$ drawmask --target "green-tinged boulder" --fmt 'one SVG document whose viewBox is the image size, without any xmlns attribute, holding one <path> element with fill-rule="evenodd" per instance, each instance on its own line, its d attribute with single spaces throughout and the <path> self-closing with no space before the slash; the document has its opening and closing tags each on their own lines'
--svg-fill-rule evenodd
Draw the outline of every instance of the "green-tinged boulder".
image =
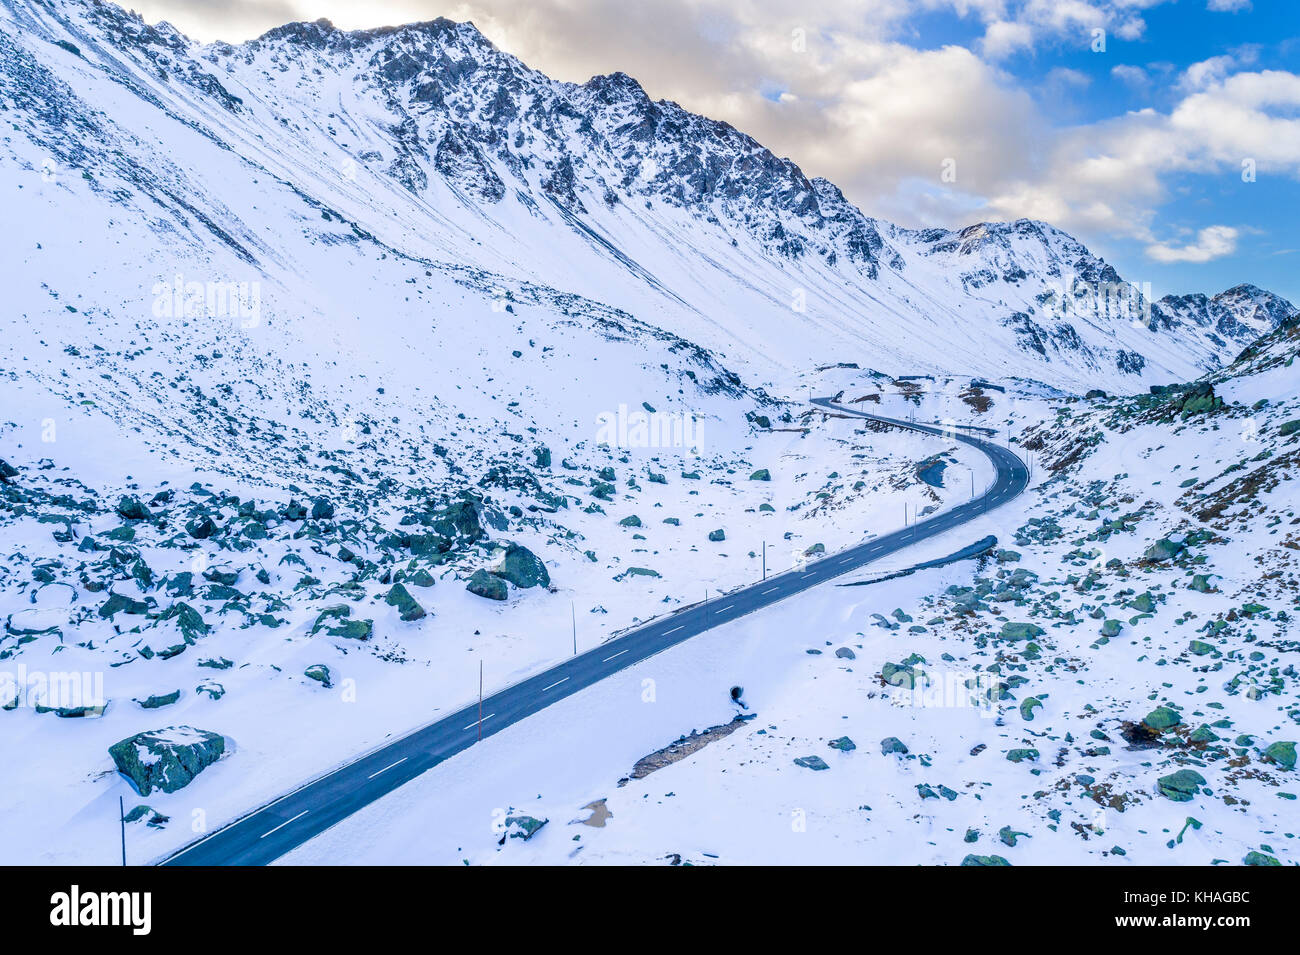
<svg viewBox="0 0 1300 955">
<path fill-rule="evenodd" d="M 210 628 L 198 611 L 188 604 L 182 601 L 177 601 L 158 616 L 159 621 L 175 620 L 177 627 L 186 641 L 192 643 L 208 633 Z"/>
<path fill-rule="evenodd" d="M 1138 595 L 1126 605 L 1142 614 L 1150 614 L 1154 612 L 1156 608 L 1155 600 L 1149 590 Z"/>
<path fill-rule="evenodd" d="M 1279 428 L 1278 434 L 1282 437 L 1288 437 L 1293 434 L 1300 433 L 1300 419 L 1294 419 L 1283 423 Z"/>
<path fill-rule="evenodd" d="M 918 688 L 918 679 L 924 680 L 923 674 L 918 675 L 913 666 L 907 663 L 897 664 L 887 662 L 882 666 L 881 675 L 884 682 L 889 685 L 909 690 Z"/>
<path fill-rule="evenodd" d="M 1119 635 L 1122 630 L 1122 625 L 1121 621 L 1114 619 L 1108 619 L 1103 622 L 1100 632 L 1103 637 L 1111 638 Z"/>
<path fill-rule="evenodd" d="M 768 469 L 765 468 L 754 471 L 748 480 L 755 481 L 770 481 L 771 479 L 770 473 Z"/>
<path fill-rule="evenodd" d="M 501 601 L 507 600 L 508 589 L 504 580 L 489 573 L 483 569 L 477 569 L 467 583 L 466 589 L 471 593 L 484 598 Z"/>
<path fill-rule="evenodd" d="M 351 607 L 345 604 L 339 604 L 324 609 L 318 616 L 310 632 L 312 636 L 323 629 L 330 636 L 366 641 L 373 635 L 373 622 L 368 619 L 351 619 Z"/>
<path fill-rule="evenodd" d="M 304 672 L 304 676 L 320 683 L 327 688 L 332 686 L 331 679 L 331 675 L 329 667 L 323 664 L 315 664 L 308 667 Z"/>
<path fill-rule="evenodd" d="M 1181 723 L 1181 716 L 1176 710 L 1166 706 L 1159 706 L 1144 717 L 1143 722 L 1148 728 L 1157 733 L 1161 733 Z"/>
<path fill-rule="evenodd" d="M 500 565 L 492 573 L 508 581 L 522 590 L 536 586 L 548 587 L 551 581 L 547 570 L 543 561 L 527 548 L 511 542 L 508 546 Z"/>
<path fill-rule="evenodd" d="M 159 813 L 150 806 L 141 804 L 136 806 L 123 817 L 122 821 L 129 824 L 144 821 L 148 827 L 161 829 L 166 823 L 170 821 L 170 817 Z"/>
<path fill-rule="evenodd" d="M 1278 859 L 1271 855 L 1254 850 L 1251 850 L 1243 859 L 1243 865 L 1250 866 L 1281 866 L 1282 864 Z"/>
<path fill-rule="evenodd" d="M 217 530 L 217 526 L 210 517 L 204 516 L 190 521 L 186 523 L 185 528 L 188 535 L 193 538 L 199 540 L 204 540 L 210 538 Z"/>
<path fill-rule="evenodd" d="M 181 691 L 178 689 L 170 693 L 158 695 L 152 695 L 143 700 L 135 700 L 143 709 L 153 709 L 165 707 L 176 703 L 179 699 Z"/>
<path fill-rule="evenodd" d="M 981 855 L 969 854 L 965 856 L 960 864 L 962 866 L 978 866 L 982 867 L 1005 866 L 1011 866 L 1011 863 L 1003 857 L 996 855 Z"/>
<path fill-rule="evenodd" d="M 1024 623 L 1008 622 L 1003 624 L 999 634 L 1000 639 L 1011 640 L 1025 640 L 1042 636 L 1045 632 L 1042 628 L 1032 623 Z"/>
<path fill-rule="evenodd" d="M 328 520 L 333 518 L 335 514 L 335 507 L 327 498 L 321 497 L 314 500 L 311 511 L 311 516 L 313 520 Z"/>
<path fill-rule="evenodd" d="M 1297 764 L 1296 741 L 1280 741 L 1271 744 L 1265 751 L 1263 757 L 1264 761 L 1277 765 L 1285 770 L 1293 770 Z"/>
<path fill-rule="evenodd" d="M 856 744 L 847 735 L 831 741 L 827 744 L 832 748 L 843 752 L 849 752 L 856 749 Z"/>
<path fill-rule="evenodd" d="M 413 597 L 402 583 L 395 583 L 389 591 L 385 599 L 386 603 L 397 608 L 402 621 L 410 622 L 426 617 L 426 611 Z"/>
<path fill-rule="evenodd" d="M 641 519 L 635 515 L 631 515 L 619 521 L 619 525 L 626 527 L 641 527 L 642 525 Z"/>
<path fill-rule="evenodd" d="M 1157 780 L 1157 789 L 1160 794 L 1176 802 L 1182 802 L 1191 801 L 1198 792 L 1198 788 L 1206 783 L 1206 779 L 1194 770 L 1188 769 L 1182 769 L 1172 774 L 1161 777 Z"/>
<path fill-rule="evenodd" d="M 708 536 L 709 541 L 714 542 L 721 542 L 725 540 L 725 533 L 723 529 L 717 529 L 709 533 Z"/>
<path fill-rule="evenodd" d="M 1009 750 L 1006 754 L 1006 759 L 1012 762 L 1017 763 L 1027 760 L 1032 761 L 1037 761 L 1040 754 L 1038 750 L 1034 748 L 1016 748 Z"/>
<path fill-rule="evenodd" d="M 894 754 L 905 755 L 909 752 L 908 748 L 899 738 L 890 736 L 885 738 L 880 741 L 880 746 L 882 755 L 887 755 Z"/>
<path fill-rule="evenodd" d="M 206 696 L 213 701 L 219 700 L 227 693 L 223 685 L 214 681 L 206 681 L 195 687 L 195 692 L 200 695 Z"/>
<path fill-rule="evenodd" d="M 820 771 L 829 769 L 829 767 L 821 757 L 814 755 L 810 755 L 793 759 L 796 765 L 816 771 Z"/>
<path fill-rule="evenodd" d="M 1023 700 L 1019 707 L 1019 711 L 1022 718 L 1027 721 L 1033 721 L 1034 717 L 1034 710 L 1042 706 L 1041 700 L 1031 696 Z"/>
<path fill-rule="evenodd" d="M 117 514 L 126 520 L 152 520 L 153 514 L 136 496 L 122 496 L 116 508 Z"/>
<path fill-rule="evenodd" d="M 420 568 L 405 579 L 412 585 L 424 588 L 432 587 L 436 584 L 436 580 L 426 568 Z"/>
<path fill-rule="evenodd" d="M 231 569 L 223 570 L 222 568 L 213 566 L 204 570 L 202 576 L 210 582 L 226 586 L 232 586 L 239 581 L 240 571 L 237 569 Z"/>
<path fill-rule="evenodd" d="M 1212 653 L 1215 649 L 1214 645 L 1198 640 L 1194 639 L 1189 642 L 1188 649 L 1190 653 L 1200 656 Z"/>
<path fill-rule="evenodd" d="M 633 566 L 627 569 L 624 573 L 617 576 L 613 579 L 620 581 L 628 577 L 634 577 L 641 576 L 655 578 L 660 578 L 661 574 L 653 569 Z"/>
<path fill-rule="evenodd" d="M 118 771 L 129 779 L 141 795 L 147 795 L 155 790 L 171 793 L 184 788 L 204 769 L 217 761 L 225 753 L 225 741 L 221 735 L 187 726 L 178 726 L 141 733 L 112 745 L 108 750 Z"/>
<path fill-rule="evenodd" d="M 1153 562 L 1165 562 L 1175 558 L 1185 550 L 1185 546 L 1181 543 L 1172 541 L 1167 538 L 1162 538 L 1151 545 L 1144 551 L 1144 559 Z"/>
<path fill-rule="evenodd" d="M 119 612 L 131 615 L 142 615 L 147 613 L 149 609 L 149 604 L 114 592 L 110 592 L 109 599 L 98 609 L 98 615 L 104 619 L 110 619 Z"/>
<path fill-rule="evenodd" d="M 526 841 L 533 837 L 550 820 L 537 818 L 529 815 L 518 813 L 513 813 L 506 816 L 504 822 L 505 830 L 498 844 L 504 844 L 507 838 L 516 838 Z"/>
<path fill-rule="evenodd" d="M 1004 826 L 998 831 L 999 839 L 1005 844 L 1010 847 L 1016 847 L 1018 837 L 1023 836 L 1029 837 L 1027 833 L 1014 830 L 1009 826 Z"/>
</svg>

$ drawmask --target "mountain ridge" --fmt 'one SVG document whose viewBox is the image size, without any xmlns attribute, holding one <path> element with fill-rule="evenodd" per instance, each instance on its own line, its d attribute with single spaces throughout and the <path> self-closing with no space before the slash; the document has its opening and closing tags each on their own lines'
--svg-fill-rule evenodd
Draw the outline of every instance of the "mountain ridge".
<svg viewBox="0 0 1300 955">
<path fill-rule="evenodd" d="M 1025 376 L 1081 392 L 1092 385 L 1135 390 L 1150 382 L 1192 378 L 1221 364 L 1295 308 L 1271 293 L 1166 296 L 1154 303 L 1074 237 L 1041 221 L 983 222 L 956 229 L 908 229 L 865 215 L 829 180 L 812 176 L 729 124 L 691 113 L 670 100 L 652 100 L 636 79 L 618 70 L 577 84 L 552 80 L 496 46 L 473 25 L 444 18 L 365 30 L 340 30 L 327 20 L 287 23 L 244 43 L 197 43 L 164 22 L 153 26 L 107 2 L 5 0 L 10 18 L 35 36 L 75 49 L 78 60 L 247 162 L 252 176 L 269 171 L 317 213 L 413 258 L 540 283 L 610 306 L 732 359 L 767 386 L 848 351 L 895 370 Z M 210 182 L 206 167 L 173 159 L 170 144 L 152 151 L 136 119 L 86 106 L 106 139 L 120 123 L 141 142 L 130 159 L 115 151 L 125 179 L 149 169 L 182 211 L 247 259 L 259 226 L 232 216 L 222 197 L 250 182 Z"/>
</svg>

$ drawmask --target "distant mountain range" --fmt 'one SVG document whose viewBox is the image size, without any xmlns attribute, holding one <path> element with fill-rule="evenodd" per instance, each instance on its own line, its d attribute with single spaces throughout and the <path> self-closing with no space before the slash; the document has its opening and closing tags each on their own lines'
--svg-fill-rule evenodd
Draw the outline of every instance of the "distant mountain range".
<svg viewBox="0 0 1300 955">
<path fill-rule="evenodd" d="M 489 296 L 508 286 L 543 288 L 612 309 L 710 350 L 748 380 L 769 384 L 833 359 L 899 374 L 938 371 L 1035 379 L 1066 389 L 1140 389 L 1148 383 L 1190 379 L 1221 364 L 1296 310 L 1288 301 L 1253 286 L 1152 300 L 1072 237 L 1042 222 L 982 223 L 958 231 L 905 229 L 863 214 L 828 180 L 810 177 L 734 127 L 649 98 L 636 80 L 620 72 L 578 85 L 554 81 L 494 47 L 473 25 L 444 20 L 362 31 L 341 31 L 326 21 L 287 24 L 243 45 L 194 43 L 165 23 L 151 26 L 113 4 L 81 0 L 0 0 L 0 113 L 9 129 L 0 152 L 6 179 L 47 162 L 86 183 L 58 199 L 60 214 L 75 222 L 87 202 L 105 204 L 164 275 L 185 263 L 300 288 L 309 300 L 334 281 L 313 263 L 312 247 L 345 245 L 363 260 L 375 252 L 437 267 Z M 349 271 L 354 284 L 372 280 L 359 268 Z"/>
</svg>

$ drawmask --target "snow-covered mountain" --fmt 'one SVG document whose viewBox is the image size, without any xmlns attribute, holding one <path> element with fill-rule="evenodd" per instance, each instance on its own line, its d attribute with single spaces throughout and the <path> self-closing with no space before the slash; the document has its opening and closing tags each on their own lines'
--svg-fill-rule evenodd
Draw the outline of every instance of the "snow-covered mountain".
<svg viewBox="0 0 1300 955">
<path fill-rule="evenodd" d="M 1232 343 L 1249 342 L 1276 329 L 1297 311 L 1290 303 L 1271 293 L 1249 284 L 1242 284 L 1210 297 L 1200 293 L 1164 297 L 1152 306 L 1156 321 L 1161 328 L 1173 330 L 1197 326 L 1210 332 L 1227 347 Z"/>
<path fill-rule="evenodd" d="M 1086 458 L 1114 487 L 1069 520 L 1131 524 L 1126 505 L 1193 456 L 1228 462 L 1236 424 L 1278 445 L 1257 483 L 1220 468 L 1202 490 L 1235 501 L 1258 483 L 1281 489 L 1296 438 L 1292 306 L 1257 288 L 1151 302 L 1075 239 L 1041 222 L 983 223 L 960 230 L 905 230 L 862 214 L 828 181 L 810 178 L 739 131 L 650 98 L 626 75 L 558 84 L 496 49 L 471 26 L 443 21 L 357 32 L 293 23 L 242 45 L 205 44 L 93 0 L 0 0 L 0 540 L 0 761 L 24 782 L 0 794 L 0 861 L 117 863 L 118 796 L 127 797 L 131 862 L 156 859 L 214 827 L 403 731 L 469 703 L 484 677 L 489 693 L 646 621 L 963 502 L 993 479 L 988 458 L 944 436 L 923 439 L 783 400 L 813 390 L 886 413 L 1031 435 L 1053 473 Z M 634 759 L 711 717 L 737 679 L 761 693 L 792 671 L 784 654 L 844 666 L 819 648 L 901 610 L 891 588 L 826 590 L 746 628 L 772 646 L 669 668 L 659 681 L 660 705 L 601 720 L 618 746 L 542 731 L 549 741 L 612 761 Z M 136 777 L 174 746 L 198 747 L 203 764 L 157 790 Z M 1138 467 L 1104 434 L 1109 414 L 1153 417 Z M 936 658 L 972 635 L 964 620 L 940 631 L 928 607 L 907 638 Z M 1051 562 L 1083 557 L 1038 553 L 1042 613 L 1092 640 L 1058 598 Z M 1001 509 L 937 542 L 948 552 L 1011 527 Z M 1068 474 L 1025 510 L 1073 508 L 1089 475 Z M 1243 600 L 1257 573 L 1251 550 L 1218 570 Z M 510 761 L 498 804 L 537 798 L 529 774 Z M 59 703 L 48 688 L 86 674 L 89 698 Z M 1260 522 L 1232 532 L 1244 547 L 1273 546 Z M 855 668 L 864 682 L 894 650 L 878 646 Z M 1174 402 L 1197 432 L 1170 440 Z M 1006 824 L 1025 793 L 999 784 Z M 1196 380 L 1201 387 L 1147 395 L 1149 385 Z M 1080 684 L 1072 661 L 1049 698 Z M 971 665 L 989 663 L 978 631 Z M 905 573 L 913 553 L 879 570 Z"/>
<path fill-rule="evenodd" d="M 194 43 L 165 23 L 153 26 L 111 4 L 81 0 L 6 0 L 0 7 L 0 104 L 11 128 L 0 163 L 63 177 L 50 215 L 76 218 L 87 201 L 110 205 L 125 230 L 145 225 L 160 257 L 209 259 L 218 249 L 254 281 L 282 273 L 293 295 L 330 284 L 304 253 L 323 244 L 430 264 L 485 291 L 528 284 L 590 299 L 719 353 L 749 382 L 790 384 L 790 374 L 832 360 L 850 360 L 894 374 L 938 371 L 1033 378 L 1066 388 L 1138 389 L 1146 383 L 1186 380 L 1214 367 L 1293 308 L 1265 291 L 1235 288 L 1201 306 L 1195 296 L 1152 303 L 1079 242 L 1042 222 L 984 223 L 958 231 L 903 229 L 864 215 L 830 181 L 812 178 L 733 127 L 649 98 L 633 78 L 617 72 L 578 85 L 553 81 L 496 48 L 470 24 L 443 20 L 365 31 L 338 31 L 326 21 L 288 24 L 241 45 Z"/>
</svg>

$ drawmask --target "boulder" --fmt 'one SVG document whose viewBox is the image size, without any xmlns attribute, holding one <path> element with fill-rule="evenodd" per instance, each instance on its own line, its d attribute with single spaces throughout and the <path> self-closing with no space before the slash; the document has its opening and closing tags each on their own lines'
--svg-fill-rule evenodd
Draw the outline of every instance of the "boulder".
<svg viewBox="0 0 1300 955">
<path fill-rule="evenodd" d="M 1206 783 L 1206 779 L 1194 770 L 1188 769 L 1182 769 L 1172 774 L 1159 778 L 1157 782 L 1157 788 L 1160 794 L 1174 801 L 1179 802 L 1191 801 L 1197 793 L 1199 787 Z"/>
<path fill-rule="evenodd" d="M 482 569 L 477 569 L 471 577 L 466 587 L 467 591 L 478 596 L 494 600 L 503 601 L 507 599 L 508 593 L 505 581 L 498 577 L 493 575 Z"/>
<path fill-rule="evenodd" d="M 1163 562 L 1171 560 L 1178 556 L 1185 548 L 1184 544 L 1163 538 L 1150 545 L 1144 552 L 1144 559 L 1154 562 Z"/>
<path fill-rule="evenodd" d="M 816 771 L 820 771 L 829 769 L 829 767 L 821 757 L 814 755 L 807 756 L 794 759 L 796 765 Z"/>
<path fill-rule="evenodd" d="M 185 787 L 204 769 L 217 761 L 225 752 L 225 740 L 221 735 L 187 726 L 178 726 L 141 733 L 112 745 L 109 750 L 118 771 L 129 779 L 141 795 L 147 795 L 156 789 L 170 794 Z"/>
<path fill-rule="evenodd" d="M 1143 720 L 1143 724 L 1156 733 L 1161 733 L 1181 723 L 1181 716 L 1175 709 L 1161 705 L 1149 713 Z"/>
<path fill-rule="evenodd" d="M 1285 770 L 1293 770 L 1297 764 L 1296 741 L 1280 741 L 1272 744 L 1266 749 L 1263 755 L 1264 760 L 1277 765 Z"/>
<path fill-rule="evenodd" d="M 1003 624 L 999 635 L 1000 639 L 1013 640 L 1021 640 L 1030 639 L 1044 635 L 1045 631 L 1034 623 L 1022 623 L 1008 622 Z"/>
<path fill-rule="evenodd" d="M 209 539 L 218 528 L 211 518 L 206 515 L 199 519 L 192 520 L 185 525 L 186 532 L 193 538 L 199 540 Z"/>
<path fill-rule="evenodd" d="M 153 516 L 152 512 L 135 496 L 122 496 L 116 508 L 117 514 L 126 520 L 150 520 Z"/>
<path fill-rule="evenodd" d="M 331 636 L 366 641 L 373 635 L 373 622 L 368 619 L 351 620 L 351 608 L 344 603 L 326 608 L 319 614 L 309 634 L 314 635 L 322 629 Z"/>
<path fill-rule="evenodd" d="M 390 588 L 385 600 L 388 605 L 398 608 L 401 620 L 408 622 L 420 619 L 426 616 L 426 611 L 412 596 L 403 584 L 397 583 Z"/>
<path fill-rule="evenodd" d="M 522 590 L 536 586 L 549 587 L 551 580 L 543 561 L 527 548 L 512 542 L 508 547 L 499 567 L 492 571 L 493 574 L 508 581 Z"/>
<path fill-rule="evenodd" d="M 170 693 L 159 695 L 152 695 L 143 700 L 135 700 L 143 709 L 152 709 L 164 707 L 176 703 L 179 699 L 181 691 L 178 689 Z"/>
</svg>

